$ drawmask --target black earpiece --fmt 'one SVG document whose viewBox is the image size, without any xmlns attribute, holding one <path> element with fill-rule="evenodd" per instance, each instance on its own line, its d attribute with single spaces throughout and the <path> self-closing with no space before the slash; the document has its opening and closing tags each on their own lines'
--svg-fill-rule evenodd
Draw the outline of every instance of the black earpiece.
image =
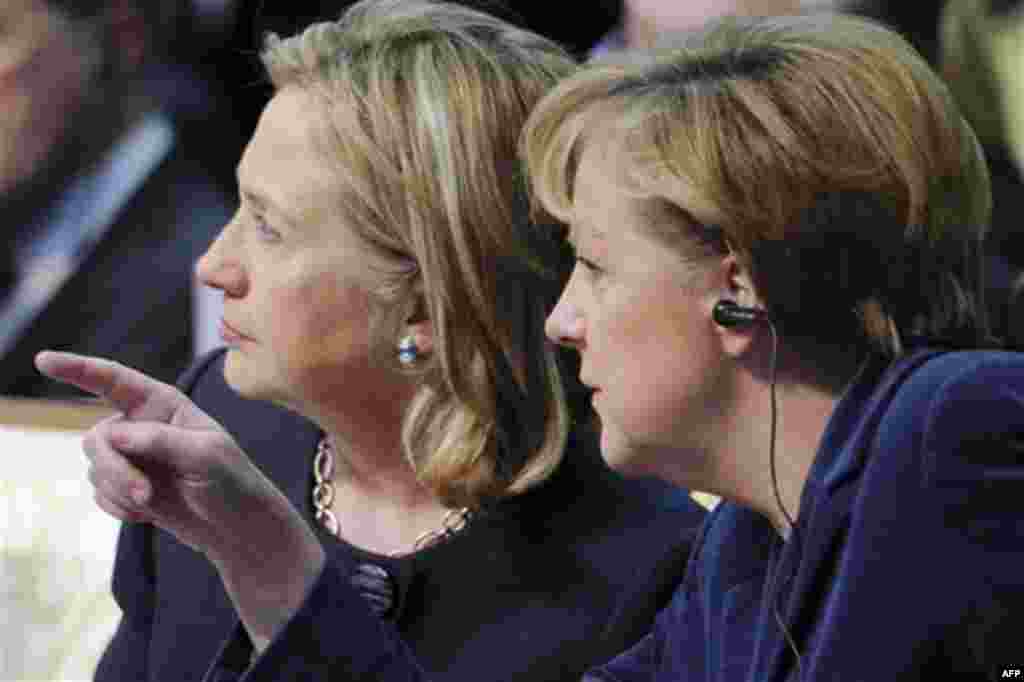
<svg viewBox="0 0 1024 682">
<path fill-rule="evenodd" d="M 769 319 L 767 312 L 757 308 L 741 306 L 730 300 L 725 299 L 717 301 L 712 312 L 714 322 L 723 327 L 738 327 L 758 323 Z"/>
</svg>

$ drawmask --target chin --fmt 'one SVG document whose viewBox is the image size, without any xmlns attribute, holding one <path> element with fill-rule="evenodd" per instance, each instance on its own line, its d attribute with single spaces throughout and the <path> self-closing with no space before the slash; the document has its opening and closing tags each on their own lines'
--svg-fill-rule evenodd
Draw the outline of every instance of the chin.
<svg viewBox="0 0 1024 682">
<path fill-rule="evenodd" d="M 615 426 L 603 420 L 600 435 L 600 448 L 602 456 L 606 462 L 611 468 L 624 475 L 644 475 L 649 473 L 641 464 L 642 458 L 628 438 Z"/>
<path fill-rule="evenodd" d="M 654 444 L 632 437 L 605 420 L 601 429 L 600 446 L 602 457 L 613 470 L 626 477 L 653 477 L 678 485 L 678 473 L 673 470 L 679 463 L 680 453 L 670 446 Z"/>
<path fill-rule="evenodd" d="M 223 374 L 225 381 L 231 389 L 241 396 L 250 399 L 264 399 L 268 398 L 269 389 L 260 372 L 256 371 L 237 349 L 229 348 L 226 355 Z"/>
</svg>

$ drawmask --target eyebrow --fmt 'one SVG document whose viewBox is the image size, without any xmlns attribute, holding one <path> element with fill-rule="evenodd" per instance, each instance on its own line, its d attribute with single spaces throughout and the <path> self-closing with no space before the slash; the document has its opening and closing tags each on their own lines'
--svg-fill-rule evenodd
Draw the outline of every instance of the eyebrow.
<svg viewBox="0 0 1024 682">
<path fill-rule="evenodd" d="M 269 196 L 262 192 L 247 185 L 242 176 L 242 165 L 241 163 L 236 166 L 235 171 L 236 184 L 239 189 L 239 193 L 242 198 L 256 205 L 262 209 L 272 208 L 280 212 L 280 208 Z"/>
<path fill-rule="evenodd" d="M 292 215 L 282 207 L 279 203 L 275 201 L 267 194 L 246 185 L 236 170 L 236 178 L 240 195 L 245 201 L 254 205 L 262 211 L 270 210 L 285 218 L 292 218 Z"/>
<path fill-rule="evenodd" d="M 276 208 L 273 202 L 269 200 L 266 196 L 256 191 L 249 189 L 240 187 L 240 194 L 242 198 L 251 203 L 254 204 L 261 209 Z"/>
</svg>

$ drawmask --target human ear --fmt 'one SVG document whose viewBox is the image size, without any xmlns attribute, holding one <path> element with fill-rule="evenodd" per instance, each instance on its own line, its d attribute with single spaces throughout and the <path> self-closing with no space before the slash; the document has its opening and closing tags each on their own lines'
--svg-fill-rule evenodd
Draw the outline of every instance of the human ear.
<svg viewBox="0 0 1024 682">
<path fill-rule="evenodd" d="M 708 301 L 712 323 L 721 341 L 724 353 L 737 358 L 747 352 L 756 336 L 756 331 L 770 321 L 763 305 L 758 296 L 748 269 L 744 267 L 735 254 L 731 253 L 721 259 L 713 275 L 713 280 L 709 289 Z"/>
<path fill-rule="evenodd" d="M 724 292 L 726 298 L 735 301 L 738 305 L 762 310 L 766 309 L 763 302 L 758 294 L 748 267 L 733 253 L 729 253 L 722 260 L 721 266 Z"/>
</svg>

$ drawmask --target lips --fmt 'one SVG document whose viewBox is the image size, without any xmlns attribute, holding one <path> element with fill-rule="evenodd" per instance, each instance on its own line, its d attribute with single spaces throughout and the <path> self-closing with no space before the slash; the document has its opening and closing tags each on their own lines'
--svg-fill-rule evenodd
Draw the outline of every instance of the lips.
<svg viewBox="0 0 1024 682">
<path fill-rule="evenodd" d="M 222 318 L 220 322 L 220 334 L 223 340 L 228 343 L 243 341 L 251 341 L 252 339 L 235 328 Z"/>
</svg>

